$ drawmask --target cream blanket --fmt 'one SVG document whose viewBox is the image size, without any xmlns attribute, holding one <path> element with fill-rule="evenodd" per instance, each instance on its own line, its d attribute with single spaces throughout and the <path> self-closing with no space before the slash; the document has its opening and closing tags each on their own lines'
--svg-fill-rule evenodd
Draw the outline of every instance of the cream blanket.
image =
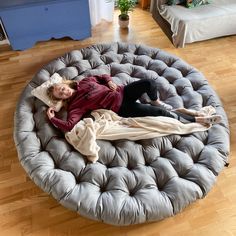
<svg viewBox="0 0 236 236">
<path fill-rule="evenodd" d="M 148 116 L 144 117 L 128 118 L 123 118 L 119 116 L 115 113 L 110 110 L 99 109 L 94 111 L 90 114 L 96 119 L 94 120 L 90 118 L 85 118 L 77 123 L 71 131 L 65 134 L 66 140 L 77 150 L 82 154 L 86 156 L 88 160 L 95 163 L 99 159 L 98 152 L 100 148 L 97 144 L 95 140 L 115 140 L 122 139 L 135 140 L 148 139 L 158 137 L 166 136 L 172 134 L 180 134 L 180 135 L 192 133 L 194 132 L 205 131 L 210 128 L 210 125 L 206 126 L 199 123 L 192 123 L 184 124 L 177 120 L 172 118 L 159 116 L 158 117 Z"/>
</svg>

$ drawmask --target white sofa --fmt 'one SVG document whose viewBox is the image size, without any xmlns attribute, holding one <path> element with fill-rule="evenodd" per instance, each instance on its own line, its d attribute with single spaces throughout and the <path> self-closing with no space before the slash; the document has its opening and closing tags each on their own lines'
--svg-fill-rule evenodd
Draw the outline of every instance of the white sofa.
<svg viewBox="0 0 236 236">
<path fill-rule="evenodd" d="M 184 47 L 186 43 L 190 43 L 224 36 L 236 34 L 236 0 L 214 0 L 209 4 L 193 8 L 187 8 L 183 6 L 179 5 L 174 5 L 170 6 L 166 4 L 166 0 L 151 0 L 151 12 L 153 17 L 161 27 L 173 43 L 175 47 Z"/>
</svg>

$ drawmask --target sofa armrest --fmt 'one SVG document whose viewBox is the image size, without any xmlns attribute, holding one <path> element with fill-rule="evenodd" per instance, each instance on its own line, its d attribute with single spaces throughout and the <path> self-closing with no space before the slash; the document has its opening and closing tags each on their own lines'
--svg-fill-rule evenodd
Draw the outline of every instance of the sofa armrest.
<svg viewBox="0 0 236 236">
<path fill-rule="evenodd" d="M 159 6 L 160 5 L 166 4 L 167 0 L 156 0 Z"/>
<path fill-rule="evenodd" d="M 160 6 L 164 4 L 166 4 L 167 0 L 151 0 L 150 6 L 150 10 L 152 13 L 152 10 L 157 8 L 160 9 Z"/>
</svg>

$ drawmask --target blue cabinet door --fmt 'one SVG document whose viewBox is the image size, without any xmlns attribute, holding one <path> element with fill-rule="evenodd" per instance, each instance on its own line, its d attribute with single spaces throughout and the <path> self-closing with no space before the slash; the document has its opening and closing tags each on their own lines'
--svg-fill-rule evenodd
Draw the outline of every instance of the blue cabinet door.
<svg viewBox="0 0 236 236">
<path fill-rule="evenodd" d="M 8 35 L 9 40 L 13 49 L 24 49 L 33 46 L 36 41 L 47 40 L 51 38 L 59 38 L 67 36 L 77 40 L 86 38 L 91 36 L 91 26 L 89 12 L 88 0 L 73 0 L 69 1 L 54 1 L 49 3 L 39 4 L 34 4 L 19 6 L 12 8 L 8 8 L 0 12 L 1 17 Z"/>
</svg>

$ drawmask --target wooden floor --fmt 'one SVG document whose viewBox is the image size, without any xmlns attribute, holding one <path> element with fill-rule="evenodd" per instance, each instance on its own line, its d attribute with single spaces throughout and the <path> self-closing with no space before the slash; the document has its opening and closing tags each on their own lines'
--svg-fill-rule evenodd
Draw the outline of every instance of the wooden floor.
<svg viewBox="0 0 236 236">
<path fill-rule="evenodd" d="M 115 13 L 113 23 L 103 22 L 93 28 L 92 37 L 82 41 L 73 41 L 69 39 L 57 40 L 37 43 L 33 48 L 23 51 L 12 51 L 9 46 L 0 46 L 0 236 L 84 236 L 100 235 L 151 236 L 197 236 L 201 235 L 216 236 L 229 236 L 236 235 L 236 109 L 236 36 L 222 38 L 196 43 L 177 49 L 172 45 L 152 18 L 149 12 L 140 9 L 136 9 L 131 15 L 131 24 L 129 30 L 120 30 L 117 23 L 117 12 Z M 117 227 L 86 219 L 66 209 L 60 205 L 50 196 L 37 187 L 28 177 L 19 162 L 13 140 L 13 116 L 17 100 L 22 90 L 28 82 L 39 69 L 53 59 L 69 51 L 97 43 L 119 41 L 144 44 L 154 47 L 161 48 L 180 57 L 203 72 L 211 85 L 216 91 L 222 100 L 229 119 L 231 131 L 231 142 L 230 165 L 222 171 L 215 186 L 207 196 L 186 208 L 182 213 L 159 222 L 125 227 Z"/>
</svg>

